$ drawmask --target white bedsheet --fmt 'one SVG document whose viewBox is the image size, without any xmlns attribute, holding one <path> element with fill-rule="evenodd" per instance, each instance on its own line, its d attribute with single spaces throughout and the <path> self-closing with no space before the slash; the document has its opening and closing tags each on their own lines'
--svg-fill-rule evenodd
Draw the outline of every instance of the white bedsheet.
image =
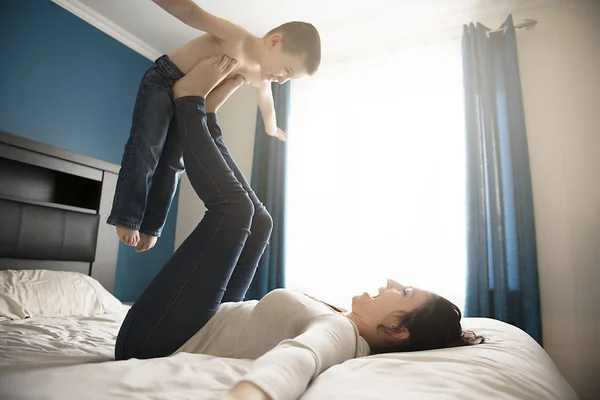
<svg viewBox="0 0 600 400">
<path fill-rule="evenodd" d="M 252 361 L 227 359 L 208 356 L 181 353 L 171 357 L 151 360 L 103 361 L 112 359 L 114 339 L 123 315 L 112 315 L 89 319 L 62 319 L 58 327 L 55 321 L 30 321 L 15 325 L 0 335 L 1 356 L 8 355 L 8 361 L 2 360 L 4 367 L 0 369 L 0 399 L 216 399 L 241 378 L 252 365 Z M 410 353 L 381 355 L 352 360 L 329 369 L 317 379 L 301 399 L 306 400 L 334 399 L 359 400 L 400 398 L 409 399 L 492 399 L 571 400 L 577 397 L 544 351 L 530 337 L 520 330 L 502 322 L 486 319 L 464 319 L 464 326 L 488 337 L 489 343 L 472 347 Z M 26 334 L 17 340 L 16 331 L 38 334 L 42 332 L 41 337 L 25 339 Z M 16 350 L 4 348 L 11 343 L 21 344 Z M 32 361 L 40 363 L 36 368 L 25 368 Z M 45 326 L 44 322 L 54 322 L 53 326 Z M 82 365 L 71 365 L 82 361 L 89 363 Z"/>
<path fill-rule="evenodd" d="M 89 362 L 100 362 L 114 359 L 114 345 L 119 328 L 130 306 L 123 306 L 123 312 L 90 317 L 79 316 L 61 317 L 37 317 L 21 320 L 12 320 L 4 319 L 0 320 L 0 375 L 4 370 L 26 369 L 41 367 L 78 364 Z"/>
</svg>

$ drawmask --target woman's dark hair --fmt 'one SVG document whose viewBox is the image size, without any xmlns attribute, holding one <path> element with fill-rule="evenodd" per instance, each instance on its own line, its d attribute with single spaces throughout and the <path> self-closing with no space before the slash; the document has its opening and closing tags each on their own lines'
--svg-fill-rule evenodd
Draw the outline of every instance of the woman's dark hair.
<svg viewBox="0 0 600 400">
<path fill-rule="evenodd" d="M 405 328 L 409 333 L 409 337 L 388 342 L 372 350 L 373 354 L 393 352 L 402 352 L 428 350 L 479 344 L 484 342 L 485 338 L 470 331 L 463 331 L 460 323 L 462 315 L 460 309 L 450 301 L 433 293 L 430 298 L 423 305 L 400 317 L 398 326 L 391 327 L 382 325 L 378 328 L 391 333 L 397 333 Z"/>
</svg>

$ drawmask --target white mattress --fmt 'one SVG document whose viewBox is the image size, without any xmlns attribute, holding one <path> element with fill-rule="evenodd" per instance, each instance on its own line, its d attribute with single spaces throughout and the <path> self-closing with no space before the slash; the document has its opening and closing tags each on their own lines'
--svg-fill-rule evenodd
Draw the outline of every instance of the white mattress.
<svg viewBox="0 0 600 400">
<path fill-rule="evenodd" d="M 183 353 L 161 359 L 112 361 L 115 337 L 124 313 L 92 318 L 37 318 L 16 322 L 0 322 L 0 399 L 185 399 L 214 399 L 239 380 L 252 365 L 252 361 L 229 359 Z M 331 368 L 317 378 L 302 398 L 306 400 L 329 399 L 359 400 L 399 398 L 412 399 L 548 399 L 565 400 L 576 399 L 575 394 L 547 355 L 535 341 L 519 329 L 495 320 L 466 318 L 463 326 L 486 336 L 490 342 L 479 346 L 422 352 L 380 355 L 351 360 Z"/>
<path fill-rule="evenodd" d="M 78 364 L 89 362 L 100 362 L 114 359 L 114 345 L 119 328 L 130 306 L 123 306 L 123 311 L 118 313 L 91 317 L 76 316 L 66 317 L 38 317 L 14 321 L 0 318 L 0 374 L 7 370 L 23 369 Z"/>
</svg>

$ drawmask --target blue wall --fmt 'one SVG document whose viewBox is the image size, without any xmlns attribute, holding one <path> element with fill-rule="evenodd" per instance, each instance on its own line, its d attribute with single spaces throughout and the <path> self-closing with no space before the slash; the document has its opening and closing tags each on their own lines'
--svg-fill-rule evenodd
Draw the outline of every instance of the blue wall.
<svg viewBox="0 0 600 400">
<path fill-rule="evenodd" d="M 113 163 L 119 164 L 129 132 L 131 117 L 138 85 L 145 69 L 151 64 L 149 60 L 48 0 L 40 1 L 6 0 L 0 5 L 0 130 L 15 134 Z M 131 247 L 120 244 L 115 293 L 123 301 L 134 301 L 173 252 L 177 201 L 176 197 L 163 235 L 154 249 L 142 254 L 135 253 Z"/>
</svg>

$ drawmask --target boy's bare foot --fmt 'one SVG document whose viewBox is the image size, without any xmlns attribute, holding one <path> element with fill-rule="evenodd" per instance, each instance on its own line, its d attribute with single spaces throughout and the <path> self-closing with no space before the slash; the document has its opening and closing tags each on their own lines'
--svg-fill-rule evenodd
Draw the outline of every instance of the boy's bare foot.
<svg viewBox="0 0 600 400">
<path fill-rule="evenodd" d="M 138 231 L 133 229 L 126 228 L 121 226 L 116 226 L 116 230 L 119 238 L 124 244 L 131 246 L 136 246 L 140 240 L 140 236 Z"/>
<path fill-rule="evenodd" d="M 150 235 L 142 233 L 140 233 L 140 237 L 139 241 L 136 246 L 136 252 L 141 252 L 146 251 L 154 247 L 157 242 L 157 237 Z"/>
<path fill-rule="evenodd" d="M 215 113 L 234 92 L 243 84 L 245 80 L 242 75 L 237 75 L 236 77 L 230 78 L 225 79 L 207 95 L 206 100 L 206 112 L 211 113 Z"/>
<path fill-rule="evenodd" d="M 231 58 L 225 55 L 221 55 L 205 59 L 201 61 L 186 75 L 175 83 L 173 87 L 173 95 L 174 99 L 186 96 L 200 96 L 206 98 L 207 94 L 233 70 L 238 64 L 237 60 Z"/>
</svg>

